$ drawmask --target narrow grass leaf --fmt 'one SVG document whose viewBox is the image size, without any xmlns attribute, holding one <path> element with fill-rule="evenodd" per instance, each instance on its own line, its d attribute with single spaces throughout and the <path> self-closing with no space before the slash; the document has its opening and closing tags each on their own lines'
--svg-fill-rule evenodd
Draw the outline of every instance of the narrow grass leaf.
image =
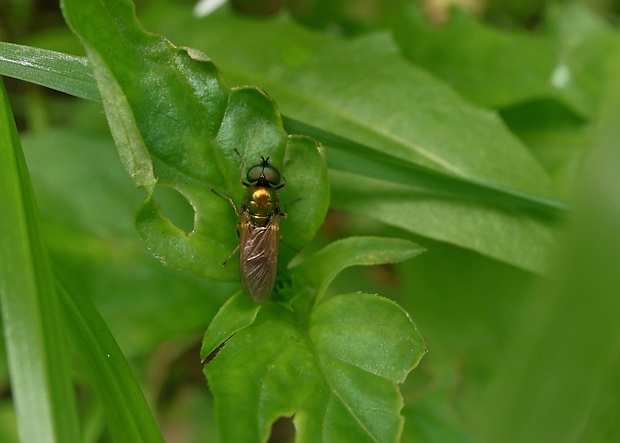
<svg viewBox="0 0 620 443">
<path fill-rule="evenodd" d="M 0 233 L 0 299 L 13 396 L 15 403 L 20 437 L 22 441 L 35 442 L 57 442 L 78 441 L 79 431 L 76 406 L 70 374 L 64 321 L 59 305 L 49 258 L 40 227 L 39 216 L 23 154 L 3 84 L 0 81 L 0 214 Z"/>
<path fill-rule="evenodd" d="M 37 84 L 81 98 L 100 101 L 100 96 L 87 58 L 33 47 L 4 42 L 0 42 L 0 74 Z"/>
<path fill-rule="evenodd" d="M 59 286 L 59 292 L 69 332 L 82 364 L 89 378 L 91 385 L 102 405 L 110 433 L 115 441 L 155 443 L 164 441 L 142 392 L 126 360 L 106 324 L 88 297 L 69 293 Z"/>
</svg>

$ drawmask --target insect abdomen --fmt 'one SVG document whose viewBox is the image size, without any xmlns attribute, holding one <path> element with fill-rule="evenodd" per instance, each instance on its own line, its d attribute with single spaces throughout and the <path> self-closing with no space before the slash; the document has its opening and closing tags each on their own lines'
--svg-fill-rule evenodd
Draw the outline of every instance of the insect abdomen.
<svg viewBox="0 0 620 443">
<path fill-rule="evenodd" d="M 253 300 L 258 303 L 264 302 L 272 293 L 277 273 L 279 235 L 279 214 L 274 214 L 265 226 L 259 226 L 250 220 L 244 220 L 240 226 L 240 268 L 241 282 L 244 292 Z"/>
</svg>

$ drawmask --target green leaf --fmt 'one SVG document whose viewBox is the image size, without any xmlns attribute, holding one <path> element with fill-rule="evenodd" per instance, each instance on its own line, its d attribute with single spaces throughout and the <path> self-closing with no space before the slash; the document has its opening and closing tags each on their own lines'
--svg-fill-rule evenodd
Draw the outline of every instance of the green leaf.
<svg viewBox="0 0 620 443">
<path fill-rule="evenodd" d="M 4 42 L 0 42 L 0 74 L 24 80 L 51 88 L 78 97 L 97 101 L 101 100 L 92 74 L 92 70 L 86 58 L 43 49 Z"/>
<path fill-rule="evenodd" d="M 55 275 L 72 294 L 82 294 L 91 298 L 127 357 L 143 357 L 168 338 L 203 332 L 223 302 L 238 289 L 238 284 L 213 282 L 188 272 L 181 272 L 164 266 L 149 253 L 133 226 L 133 210 L 143 200 L 144 192 L 134 188 L 119 159 L 111 136 L 73 128 L 49 130 L 23 134 L 22 139 L 24 151 L 39 204 L 46 239 L 53 262 Z M 185 202 L 174 194 L 160 193 L 159 199 L 169 215 L 175 220 L 193 220 L 192 207 L 178 205 Z"/>
<path fill-rule="evenodd" d="M 214 318 L 205 333 L 202 344 L 200 355 L 203 361 L 219 346 L 235 333 L 247 327 L 253 323 L 260 307 L 260 305 L 251 301 L 245 294 L 239 292 L 228 299 Z"/>
<path fill-rule="evenodd" d="M 294 25 L 287 17 L 266 21 L 245 20 L 223 13 L 214 14 L 199 22 L 188 19 L 183 24 L 183 36 L 190 39 L 190 44 L 208 51 L 210 55 L 236 84 L 259 84 L 274 97 L 285 115 L 314 126 L 330 131 L 364 145 L 376 147 L 406 165 L 416 165 L 453 176 L 497 190 L 521 192 L 554 198 L 553 184 L 530 154 L 503 125 L 495 114 L 470 105 L 449 89 L 403 59 L 387 33 L 377 33 L 347 40 L 330 35 L 313 33 Z M 350 171 L 341 156 L 336 168 Z M 197 30 L 208 26 L 208 34 Z M 173 29 L 167 29 L 167 35 L 175 35 Z"/>
<path fill-rule="evenodd" d="M 471 202 L 467 202 L 446 198 L 440 199 L 404 186 L 345 173 L 330 173 L 332 188 L 332 203 L 334 207 L 354 213 L 358 217 L 371 217 L 409 232 L 476 251 L 490 257 L 530 271 L 540 273 L 545 272 L 550 252 L 555 248 L 554 225 L 548 217 L 539 214 L 523 212 Z"/>
<path fill-rule="evenodd" d="M 87 137 L 81 132 L 48 131 L 34 136 L 25 136 L 24 144 L 38 197 L 42 200 L 43 227 L 57 277 L 74 284 L 77 278 L 66 278 L 78 274 L 86 274 L 94 280 L 114 258 L 102 255 L 105 247 L 95 241 L 93 233 L 104 233 L 109 238 L 116 235 L 113 248 L 117 250 L 126 247 L 118 235 L 119 223 L 135 195 L 131 194 L 132 188 L 118 184 L 130 181 L 124 175 L 114 174 L 109 168 L 109 158 L 115 160 L 111 142 L 103 143 L 99 137 Z M 60 305 L 63 310 L 63 324 L 92 386 L 103 406 L 110 432 L 116 441 L 149 442 L 162 441 L 161 435 L 145 400 L 144 396 L 115 340 L 89 298 L 90 292 L 81 287 L 82 292 L 66 291 L 56 283 Z M 124 209 L 111 207 L 105 198 L 114 199 L 113 190 L 118 188 L 127 190 L 119 200 Z M 93 261 L 98 263 L 98 269 L 88 268 L 84 264 Z M 121 280 L 123 275 L 116 273 L 113 278 Z M 61 236 L 61 225 L 68 232 Z M 130 270 L 135 273 L 138 268 L 134 264 Z M 91 163 L 88 169 L 82 167 L 87 162 Z M 148 307 L 143 304 L 140 309 L 148 311 Z M 145 330 L 142 324 L 140 334 L 144 335 Z"/>
<path fill-rule="evenodd" d="M 613 47 L 613 34 L 608 25 L 577 3 L 550 7 L 539 32 L 506 32 L 481 23 L 474 16 L 456 8 L 447 23 L 439 27 L 428 23 L 419 9 L 410 5 L 400 17 L 394 29 L 397 41 L 406 56 L 452 86 L 466 98 L 482 105 L 495 108 L 506 107 L 533 100 L 550 99 L 558 101 L 580 116 L 589 118 L 594 116 L 597 109 L 600 92 L 599 72 L 604 68 L 603 63 Z"/>
<path fill-rule="evenodd" d="M 299 286 L 316 294 L 316 302 L 320 301 L 329 285 L 342 270 L 348 267 L 358 265 L 374 265 L 390 263 L 395 263 L 409 259 L 425 251 L 425 249 L 411 242 L 405 240 L 375 237 L 349 237 L 332 243 L 300 264 L 291 263 L 293 276 L 304 282 Z"/>
<path fill-rule="evenodd" d="M 79 440 L 79 431 L 75 401 L 70 375 L 66 337 L 63 328 L 64 321 L 59 306 L 50 262 L 41 231 L 39 218 L 29 177 L 4 86 L 0 83 L 0 176 L 0 230 L 2 237 L 0 244 L 0 300 L 12 388 L 11 392 L 15 401 L 20 438 L 24 441 L 66 442 Z"/>
<path fill-rule="evenodd" d="M 587 147 L 588 137 L 591 130 L 590 122 L 579 117 L 558 102 L 547 101 L 533 101 L 502 110 L 501 114 L 508 127 L 519 136 L 522 141 L 532 150 L 556 182 L 561 183 L 569 192 L 575 177 L 575 166 L 580 163 L 582 153 Z"/>
<path fill-rule="evenodd" d="M 334 297 L 318 305 L 312 312 L 307 322 L 299 323 L 294 312 L 272 303 L 263 305 L 252 325 L 236 333 L 205 368 L 216 399 L 216 412 L 223 442 L 257 442 L 266 440 L 272 423 L 280 416 L 293 416 L 296 426 L 296 441 L 367 441 L 397 442 L 404 422 L 399 414 L 403 402 L 396 386 L 417 364 L 424 353 L 424 345 L 415 327 L 406 313 L 392 301 L 368 294 L 354 293 Z"/>
<path fill-rule="evenodd" d="M 326 167 L 316 144 L 307 138 L 290 136 L 284 131 L 281 116 L 272 100 L 263 92 L 254 88 L 228 88 L 213 63 L 197 50 L 179 48 L 162 38 L 145 32 L 137 22 L 131 2 L 122 0 L 110 2 L 65 0 L 62 4 L 66 19 L 85 46 L 95 74 L 110 127 L 124 164 L 136 184 L 147 189 L 149 196 L 136 217 L 137 228 L 153 253 L 171 266 L 191 270 L 210 279 L 232 280 L 237 278 L 237 262 L 223 268 L 219 265 L 235 247 L 238 241 L 235 229 L 236 217 L 228 202 L 211 192 L 212 188 L 234 200 L 240 206 L 244 189 L 239 183 L 242 162 L 233 150 L 239 149 L 250 166 L 258 163 L 261 155 L 267 157 L 292 183 L 281 191 L 283 203 L 304 196 L 292 209 L 281 231 L 293 247 L 300 247 L 312 237 L 322 222 L 328 206 L 328 185 L 325 179 Z M 154 184 L 173 188 L 186 198 L 196 211 L 193 230 L 186 232 L 172 225 L 153 199 Z M 304 189 L 313 189 L 310 195 Z"/>
<path fill-rule="evenodd" d="M 280 303 L 253 304 L 240 292 L 223 306 L 205 334 L 201 355 L 203 360 L 225 341 L 224 346 L 207 365 L 205 370 L 215 396 L 219 426 L 224 441 L 261 441 L 266 437 L 271 423 L 281 416 L 293 415 L 297 428 L 297 441 L 314 441 L 320 434 L 323 440 L 340 440 L 345 432 L 363 441 L 397 441 L 402 428 L 402 419 L 398 414 L 403 404 L 395 384 L 403 382 L 407 374 L 415 367 L 425 351 L 423 341 L 407 314 L 393 302 L 380 297 L 360 293 L 340 295 L 319 303 L 317 289 L 323 291 L 338 273 L 348 266 L 378 264 L 404 260 L 420 253 L 423 249 L 403 239 L 348 238 L 334 243 L 292 268 L 293 287 L 316 304 L 294 303 L 288 307 Z"/>
<path fill-rule="evenodd" d="M 339 296 L 320 304 L 310 315 L 309 334 L 314 345 L 321 350 L 321 360 L 328 365 L 337 360 L 357 367 L 391 381 L 402 383 L 410 370 L 416 365 L 425 351 L 422 339 L 405 311 L 394 303 L 384 298 L 358 294 L 350 294 Z M 358 302 L 357 298 L 367 299 L 367 304 Z"/>
<path fill-rule="evenodd" d="M 360 174 L 426 189 L 444 195 L 465 199 L 509 206 L 523 207 L 553 213 L 566 210 L 566 205 L 559 200 L 506 189 L 496 190 L 463 179 L 414 164 L 404 164 L 400 159 L 369 146 L 337 135 L 325 130 L 291 118 L 284 118 L 285 128 L 290 132 L 309 135 L 330 146 L 332 150 L 332 167 L 347 171 L 354 171 Z M 5 59 L 0 61 L 0 72 L 28 81 L 81 97 L 100 100 L 87 59 L 35 48 L 20 47 L 20 57 L 14 57 L 15 50 L 8 51 Z M 38 65 L 33 61 L 42 52 L 51 65 L 64 65 L 66 60 L 73 60 L 71 76 L 82 78 L 92 78 L 92 84 L 85 84 L 83 90 L 75 91 L 71 82 L 63 83 L 62 79 L 44 75 L 47 69 Z M 17 69 L 12 65 L 27 66 L 23 69 Z"/>
<path fill-rule="evenodd" d="M 373 34 L 348 40 L 309 32 L 296 26 L 285 17 L 261 22 L 244 20 L 222 13 L 198 22 L 181 15 L 165 31 L 198 47 L 207 48 L 227 75 L 239 84 L 254 83 L 267 87 L 289 119 L 286 123 L 301 131 L 311 125 L 339 135 L 324 138 L 330 169 L 340 173 L 330 175 L 337 207 L 404 228 L 411 232 L 465 247 L 528 270 L 543 272 L 548 247 L 554 244 L 554 219 L 536 213 L 563 213 L 568 206 L 556 198 L 556 188 L 538 162 L 508 130 L 496 115 L 470 105 L 447 88 L 403 59 L 386 34 Z M 198 32 L 201 26 L 209 26 L 209 33 Z M 322 140 L 320 132 L 311 134 Z"/>
<path fill-rule="evenodd" d="M 106 422 L 115 441 L 148 442 L 163 442 L 163 438 L 147 404 L 140 387 L 133 375 L 126 360 L 104 321 L 87 297 L 70 294 L 61 288 L 59 291 L 64 310 L 68 330 L 93 388 L 102 404 L 107 420 Z"/>
<path fill-rule="evenodd" d="M 285 117 L 286 129 L 314 137 L 330 148 L 330 165 L 334 170 L 343 171 L 381 180 L 410 186 L 418 191 L 447 198 L 498 206 L 510 209 L 528 210 L 555 216 L 563 213 L 569 209 L 568 204 L 557 199 L 509 189 L 495 189 L 469 180 L 411 163 L 404 163 L 401 159 L 367 145 L 337 135 L 297 120 Z"/>
<path fill-rule="evenodd" d="M 469 153 L 471 149 L 459 149 L 450 153 L 449 147 L 462 146 L 462 135 L 470 133 L 478 125 L 485 127 L 488 137 L 484 137 L 477 143 L 472 140 L 477 150 L 493 146 L 495 150 L 502 141 L 514 146 L 514 142 L 500 126 L 498 134 L 488 131 L 489 123 L 485 121 L 488 117 L 479 113 L 479 123 L 473 124 L 475 119 L 461 127 L 457 127 L 451 122 L 443 121 L 445 116 L 431 110 L 442 107 L 449 109 L 463 106 L 458 102 L 441 104 L 428 101 L 427 97 L 444 97 L 445 90 L 415 99 L 416 106 L 420 108 L 421 116 L 433 115 L 441 128 L 454 127 L 456 136 L 453 142 L 434 140 L 443 129 L 436 131 L 433 126 L 427 141 L 429 145 L 417 143 L 412 145 L 409 141 L 419 137 L 411 137 L 404 134 L 391 142 L 385 138 L 376 143 L 369 142 L 366 137 L 362 138 L 352 135 L 347 139 L 325 130 L 332 124 L 335 133 L 342 134 L 341 129 L 349 125 L 334 124 L 334 118 L 323 119 L 323 124 L 316 123 L 322 115 L 327 115 L 314 98 L 310 100 L 306 99 L 306 95 L 297 95 L 297 102 L 289 104 L 291 111 L 298 113 L 305 109 L 309 111 L 302 124 L 297 114 L 290 114 L 298 119 L 286 119 L 287 128 L 291 130 L 311 134 L 333 148 L 346 151 L 346 156 L 336 151 L 332 156 L 331 166 L 341 170 L 360 173 L 377 178 L 387 179 L 420 187 L 425 187 L 431 192 L 497 204 L 501 200 L 505 205 L 531 206 L 539 210 L 550 210 L 554 211 L 567 209 L 565 204 L 549 196 L 550 187 L 543 195 L 539 191 L 524 191 L 518 183 L 512 183 L 508 186 L 498 186 L 500 183 L 487 183 L 484 177 L 478 177 L 474 174 L 463 175 L 464 171 L 458 171 L 467 163 L 472 163 L 466 158 L 456 157 L 456 163 L 450 166 L 447 171 L 436 163 L 438 159 L 444 167 L 452 161 L 448 158 L 443 159 L 461 151 Z M 287 72 L 282 78 L 272 79 L 259 78 L 261 84 L 271 83 L 270 91 L 275 94 L 285 94 L 278 101 L 285 104 L 293 97 L 282 90 L 282 85 L 296 82 L 288 86 L 303 90 L 307 87 L 306 83 L 313 78 L 308 75 L 320 75 L 324 72 L 321 63 L 333 66 L 335 61 L 329 59 L 330 53 L 321 49 L 322 44 L 329 48 L 334 46 L 332 41 L 320 41 L 311 34 L 284 29 L 289 35 L 296 35 L 297 39 L 281 51 L 271 54 L 278 56 L 274 59 L 262 58 L 253 62 L 257 69 L 252 69 L 249 63 L 254 55 L 262 52 L 251 47 L 250 43 L 252 39 L 237 33 L 233 35 L 222 35 L 215 41 L 204 42 L 204 34 L 197 27 L 200 23 L 185 16 L 178 19 L 166 21 L 178 24 L 182 21 L 182 26 L 176 29 L 167 29 L 169 35 L 179 34 L 179 29 L 182 29 L 182 40 L 195 39 L 200 36 L 195 45 L 209 47 L 210 53 L 216 53 L 218 49 L 217 43 L 227 41 L 227 47 L 238 39 L 243 46 L 235 49 L 234 53 L 252 52 L 242 58 L 233 60 L 233 65 L 226 63 L 232 52 L 227 51 L 219 56 L 220 64 L 224 63 L 228 67 L 227 72 L 235 78 L 241 77 L 241 82 L 246 83 L 250 77 L 256 83 L 256 72 Z M 379 47 L 384 49 L 383 53 L 372 54 L 376 60 L 380 60 L 395 75 L 412 71 L 412 67 L 408 65 L 401 66 L 399 61 L 395 63 L 389 52 L 390 44 L 385 42 L 369 43 L 361 41 L 349 48 L 341 47 L 332 57 L 345 67 L 348 60 L 341 60 L 341 53 L 357 53 L 360 46 Z M 436 157 L 431 161 L 403 162 L 403 155 L 397 151 L 380 152 L 371 147 L 375 145 L 392 145 L 396 140 L 396 146 L 400 145 L 407 150 L 418 151 L 425 157 Z M 226 23 L 227 17 L 223 21 L 218 14 L 218 22 L 211 24 L 211 34 L 219 35 L 214 31 L 225 32 L 231 29 L 246 29 L 247 34 L 264 34 L 263 25 L 251 27 L 245 22 L 222 28 L 218 26 L 221 22 Z M 497 160 L 509 160 L 498 164 L 506 165 L 503 170 L 498 169 L 493 180 L 498 180 L 511 171 L 512 162 L 506 152 L 499 152 L 490 156 L 486 151 L 482 155 L 492 160 L 494 170 Z M 387 90 L 396 97 L 384 101 L 398 101 L 397 107 L 402 110 L 401 90 L 408 90 L 410 86 L 402 87 L 391 81 L 385 83 L 391 87 Z M 412 78 L 409 85 L 420 85 L 421 91 L 431 86 L 436 89 L 437 84 L 428 78 Z M 326 60 L 316 60 L 310 67 L 302 66 L 311 53 L 318 51 L 327 55 Z M 328 91 L 324 100 L 328 103 L 340 94 L 343 89 L 338 85 L 334 85 L 338 94 Z M 360 61 L 355 58 L 344 78 L 353 72 L 365 72 L 365 66 L 362 70 L 354 64 Z M 536 178 L 540 171 L 537 167 L 535 174 L 533 170 L 522 174 L 516 171 L 523 178 Z M 420 128 L 416 128 L 416 134 L 428 127 L 418 115 L 410 121 L 420 121 Z M 287 60 L 291 52 L 297 51 L 299 56 L 304 56 L 299 60 Z M 28 72 L 20 72 L 20 78 L 37 81 L 36 77 L 28 75 Z M 370 115 L 368 126 L 371 129 L 375 121 L 380 121 L 380 117 Z M 364 96 L 364 89 L 349 97 L 349 101 Z M 276 29 L 272 36 L 282 35 L 270 22 L 269 27 Z M 82 75 L 82 67 L 76 62 L 75 69 Z M 380 165 L 367 162 L 369 156 Z M 284 64 L 276 71 L 269 67 Z M 399 131 L 392 131 L 394 135 L 409 125 L 399 127 Z M 61 84 L 52 86 L 64 91 Z M 313 128 L 308 122 L 321 127 L 321 129 Z M 372 112 L 375 107 L 372 103 L 371 108 L 364 112 Z M 330 109 L 342 104 L 329 104 Z M 480 155 L 470 156 L 470 160 L 477 159 Z M 244 69 L 251 71 L 244 74 L 239 73 Z M 356 129 L 353 133 L 362 134 L 363 132 Z M 524 148 L 513 148 L 515 153 Z M 379 78 L 383 79 L 386 73 L 382 72 Z M 489 126 L 497 126 L 497 120 Z M 445 152 L 432 153 L 438 149 Z M 428 111 L 424 110 L 425 101 Z M 377 84 L 371 88 L 377 90 Z M 355 109 L 356 113 L 364 109 Z M 358 156 L 361 150 L 363 157 Z M 48 53 L 46 57 L 54 57 Z M 344 114 L 349 115 L 348 109 Z M 381 133 L 378 128 L 374 131 Z M 236 63 L 242 65 L 237 68 Z M 329 78 L 332 82 L 336 78 Z M 381 112 L 380 116 L 387 115 Z M 468 110 L 463 112 L 471 114 Z M 517 163 L 523 163 L 523 159 Z M 343 97 L 340 102 L 347 98 Z M 323 78 L 321 84 L 325 83 Z"/>
</svg>

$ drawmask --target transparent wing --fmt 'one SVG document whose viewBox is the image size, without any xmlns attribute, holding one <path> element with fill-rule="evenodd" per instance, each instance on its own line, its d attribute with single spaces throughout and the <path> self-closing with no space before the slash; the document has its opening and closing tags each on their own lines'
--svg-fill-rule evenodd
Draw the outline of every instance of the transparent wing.
<svg viewBox="0 0 620 443">
<path fill-rule="evenodd" d="M 244 292 L 257 303 L 262 303 L 270 296 L 274 286 L 277 272 L 278 252 L 280 235 L 279 230 L 280 215 L 275 213 L 266 226 L 256 226 L 248 219 L 244 219 L 240 225 L 240 265 L 241 281 Z"/>
</svg>

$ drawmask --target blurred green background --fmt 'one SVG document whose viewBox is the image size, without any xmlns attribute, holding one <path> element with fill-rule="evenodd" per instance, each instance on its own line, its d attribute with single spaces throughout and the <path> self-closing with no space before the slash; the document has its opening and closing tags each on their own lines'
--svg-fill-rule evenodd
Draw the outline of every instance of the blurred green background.
<svg viewBox="0 0 620 443">
<path fill-rule="evenodd" d="M 435 237 L 347 209 L 348 177 L 333 173 L 334 206 L 312 249 L 346 236 L 367 234 L 409 238 L 429 249 L 424 255 L 402 264 L 345 270 L 330 290 L 335 294 L 358 290 L 391 297 L 407 310 L 425 338 L 429 352 L 402 387 L 406 423 L 402 441 L 445 442 L 620 441 L 620 428 L 616 423 L 620 410 L 617 370 L 620 347 L 620 197 L 619 171 L 620 59 L 617 25 L 620 3 L 609 0 L 573 2 L 466 0 L 458 2 L 464 10 L 451 10 L 447 1 L 425 1 L 405 17 L 401 12 L 411 2 L 368 0 L 263 1 L 238 0 L 224 6 L 265 28 L 289 15 L 296 26 L 348 42 L 375 33 L 389 33 L 406 59 L 457 92 L 466 101 L 498 115 L 509 130 L 535 157 L 575 209 L 558 220 L 546 222 L 553 238 L 541 246 L 534 265 L 509 263 Z M 133 227 L 133 216 L 145 193 L 134 188 L 118 158 L 100 103 L 81 100 L 5 77 L 40 209 L 56 275 L 69 290 L 90 295 L 131 363 L 169 443 L 217 441 L 211 412 L 213 407 L 198 355 L 202 335 L 219 306 L 238 289 L 238 284 L 210 282 L 188 273 L 165 268 L 149 253 Z M 136 2 L 137 15 L 146 29 L 162 34 L 176 44 L 197 47 L 215 59 L 230 84 L 253 83 L 269 92 L 279 67 L 248 73 L 235 58 L 234 47 L 244 41 L 225 40 L 226 32 L 210 33 L 218 19 L 192 17 L 193 1 L 140 0 Z M 58 4 L 52 1 L 4 0 L 0 5 L 0 40 L 84 56 L 82 46 L 65 25 Z M 17 441 L 5 356 L 0 348 L 0 441 Z M 93 394 L 85 383 L 79 393 L 84 415 L 92 430 L 92 441 L 106 441 L 105 428 Z M 191 227 L 192 209 L 173 192 L 159 191 L 158 199 L 179 226 Z M 303 115 L 304 109 L 293 109 L 295 93 L 273 93 L 284 115 Z M 558 88 L 564 71 L 552 69 L 562 59 L 577 78 L 570 88 Z M 289 441 L 292 430 L 284 423 L 275 426 L 271 441 Z"/>
</svg>

